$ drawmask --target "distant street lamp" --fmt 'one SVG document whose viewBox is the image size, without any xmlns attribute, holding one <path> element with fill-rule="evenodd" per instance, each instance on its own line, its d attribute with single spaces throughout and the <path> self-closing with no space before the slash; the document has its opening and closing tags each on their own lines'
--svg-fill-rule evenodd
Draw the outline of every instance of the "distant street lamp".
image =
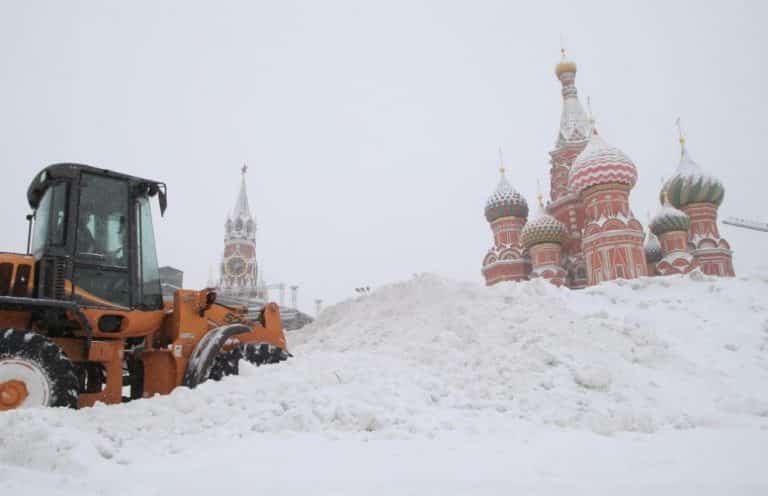
<svg viewBox="0 0 768 496">
<path fill-rule="evenodd" d="M 299 286 L 297 285 L 292 285 L 291 287 L 290 285 L 291 297 L 291 307 L 295 309 L 298 309 L 298 292 Z"/>
</svg>

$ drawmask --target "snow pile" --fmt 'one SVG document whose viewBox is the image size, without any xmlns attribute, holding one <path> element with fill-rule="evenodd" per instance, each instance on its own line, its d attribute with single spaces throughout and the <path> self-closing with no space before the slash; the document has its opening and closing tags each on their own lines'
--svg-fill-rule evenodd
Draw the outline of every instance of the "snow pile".
<svg viewBox="0 0 768 496">
<path fill-rule="evenodd" d="M 295 357 L 282 364 L 257 368 L 242 364 L 243 375 L 201 385 L 194 392 L 181 387 L 171 395 L 114 406 L 101 405 L 79 411 L 52 409 L 22 410 L 0 414 L 0 464 L 78 474 L 97 462 L 124 465 L 146 457 L 190 452 L 210 441 L 317 436 L 334 439 L 427 439 L 457 436 L 514 436 L 536 427 L 590 431 L 606 435 L 629 430 L 643 433 L 699 427 L 709 429 L 768 429 L 768 278 L 713 279 L 696 273 L 690 276 L 620 281 L 577 292 L 556 288 L 542 281 L 486 287 L 426 275 L 378 289 L 373 294 L 326 309 L 317 323 L 288 335 Z"/>
<path fill-rule="evenodd" d="M 768 294 L 765 279 L 718 280 L 696 273 L 690 277 L 656 278 L 611 283 L 579 292 L 554 287 L 542 281 L 485 288 L 427 276 L 383 288 L 371 296 L 329 309 L 316 324 L 305 331 L 299 353 L 313 356 L 338 354 L 335 370 L 348 382 L 364 386 L 381 382 L 382 388 L 373 388 L 371 408 L 392 397 L 395 401 L 376 418 L 381 427 L 430 434 L 453 429 L 496 432 L 509 428 L 511 418 L 608 433 L 619 431 L 652 432 L 664 427 L 680 428 L 761 422 L 768 413 L 768 392 L 762 386 L 768 378 L 767 334 L 762 330 L 768 318 Z M 349 361 L 359 364 L 361 357 L 366 367 L 354 373 L 343 365 Z M 398 401 L 398 396 L 408 394 L 409 402 Z M 732 350 L 741 350 L 742 359 Z"/>
</svg>

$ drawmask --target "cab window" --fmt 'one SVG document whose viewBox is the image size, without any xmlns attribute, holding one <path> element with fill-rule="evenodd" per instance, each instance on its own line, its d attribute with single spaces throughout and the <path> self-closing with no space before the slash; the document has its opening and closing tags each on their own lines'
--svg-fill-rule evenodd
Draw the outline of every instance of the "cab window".
<svg viewBox="0 0 768 496">
<path fill-rule="evenodd" d="M 162 308 L 163 304 L 159 271 L 151 212 L 150 200 L 146 197 L 139 197 L 137 203 L 138 234 L 137 238 L 139 243 L 139 260 L 140 268 L 139 273 L 141 280 L 139 301 L 146 308 Z"/>
<path fill-rule="evenodd" d="M 41 199 L 37 209 L 34 215 L 35 220 L 31 250 L 33 254 L 37 254 L 44 250 L 49 244 L 54 245 L 61 245 L 65 243 L 66 227 L 66 199 L 67 187 L 66 183 L 58 183 L 48 188 Z"/>
<path fill-rule="evenodd" d="M 82 174 L 78 225 L 77 229 L 77 253 L 79 258 L 101 264 L 117 267 L 128 267 L 129 262 L 128 193 L 127 182 L 116 179 L 88 174 Z"/>
<path fill-rule="evenodd" d="M 130 260 L 129 203 L 128 182 L 114 178 L 82 173 L 80 183 L 79 210 L 76 231 L 76 260 L 74 276 L 75 294 L 76 298 L 85 304 L 98 305 L 118 305 L 127 307 L 131 305 L 130 276 L 129 268 Z"/>
</svg>

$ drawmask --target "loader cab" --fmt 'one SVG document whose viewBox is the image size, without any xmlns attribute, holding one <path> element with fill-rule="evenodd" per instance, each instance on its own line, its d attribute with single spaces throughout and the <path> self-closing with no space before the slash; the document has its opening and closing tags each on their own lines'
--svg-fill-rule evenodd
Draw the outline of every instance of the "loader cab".
<svg viewBox="0 0 768 496">
<path fill-rule="evenodd" d="M 163 306 L 150 203 L 154 197 L 159 197 L 161 213 L 165 210 L 166 202 L 165 184 L 79 164 L 56 164 L 46 168 L 35 177 L 28 191 L 28 201 L 35 213 L 30 250 L 36 261 L 36 297 L 63 300 L 74 300 L 85 306 L 153 310 L 159 309 Z"/>
</svg>

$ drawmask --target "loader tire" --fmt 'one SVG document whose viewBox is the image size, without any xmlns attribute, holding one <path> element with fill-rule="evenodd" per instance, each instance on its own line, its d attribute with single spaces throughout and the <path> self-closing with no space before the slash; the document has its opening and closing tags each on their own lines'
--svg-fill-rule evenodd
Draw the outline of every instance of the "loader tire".
<svg viewBox="0 0 768 496">
<path fill-rule="evenodd" d="M 226 376 L 239 374 L 239 361 L 243 356 L 241 348 L 238 347 L 226 352 L 220 352 L 215 358 L 209 374 L 209 378 L 215 381 L 219 381 Z"/>
<path fill-rule="evenodd" d="M 21 408 L 40 406 L 77 408 L 79 393 L 79 384 L 74 365 L 58 345 L 37 332 L 13 329 L 0 330 L 0 411 Z"/>
<path fill-rule="evenodd" d="M 282 349 L 266 344 L 246 344 L 244 347 L 244 359 L 257 366 L 268 364 L 277 363 L 286 360 L 288 356 Z"/>
</svg>

